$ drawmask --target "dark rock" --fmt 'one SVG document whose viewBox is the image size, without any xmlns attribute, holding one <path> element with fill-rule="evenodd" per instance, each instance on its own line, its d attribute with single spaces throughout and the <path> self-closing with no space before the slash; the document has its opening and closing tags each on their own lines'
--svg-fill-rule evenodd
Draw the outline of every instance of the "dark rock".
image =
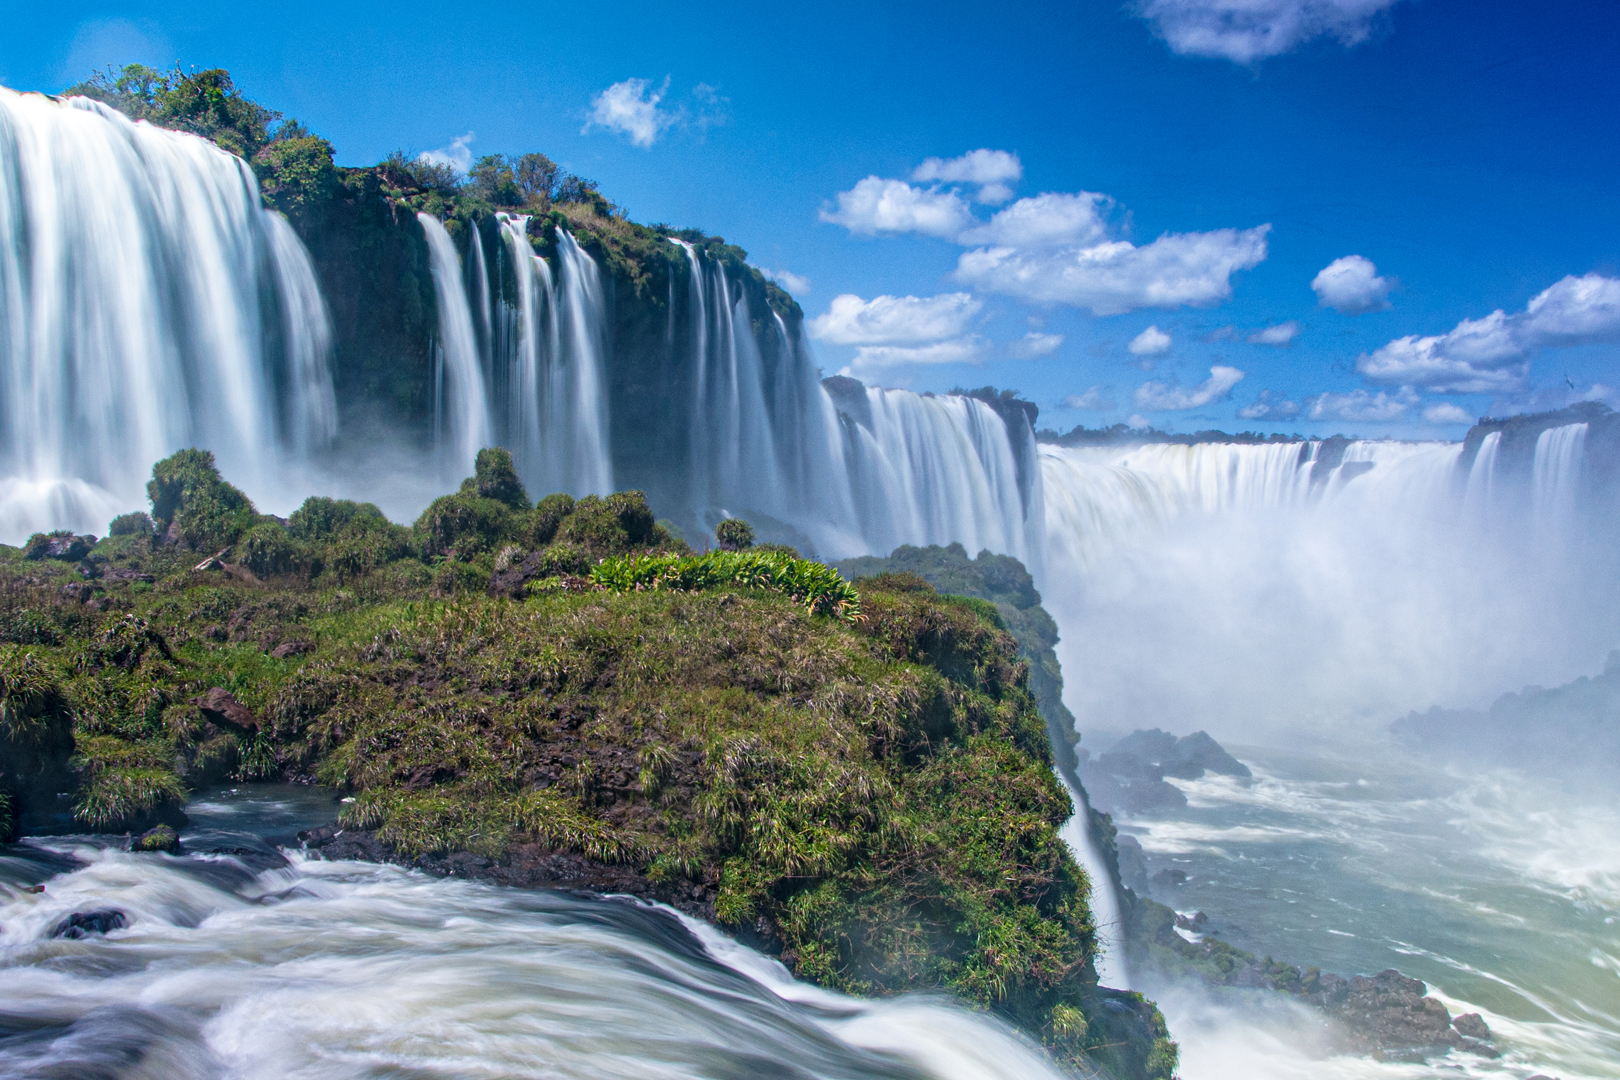
<svg viewBox="0 0 1620 1080">
<path fill-rule="evenodd" d="M 151 583 L 155 582 L 155 577 L 151 574 L 127 567 L 112 567 L 101 571 L 100 579 L 107 584 L 140 582 Z"/>
<path fill-rule="evenodd" d="M 253 713 L 222 688 L 214 687 L 205 694 L 192 698 L 191 703 L 198 707 L 205 719 L 230 732 L 247 735 L 257 732 L 259 724 Z"/>
<path fill-rule="evenodd" d="M 306 641 L 293 640 L 281 643 L 271 650 L 272 657 L 279 659 L 284 659 L 302 655 L 312 649 L 312 644 Z"/>
<path fill-rule="evenodd" d="M 86 582 L 70 582 L 61 586 L 60 591 L 61 595 L 73 602 L 86 603 L 95 596 L 96 586 Z"/>
<path fill-rule="evenodd" d="M 1187 779 L 1195 779 L 1203 775 L 1205 771 L 1227 776 L 1250 777 L 1252 772 L 1232 756 L 1205 732 L 1200 731 L 1177 740 L 1166 756 L 1160 759 L 1164 775 Z"/>
<path fill-rule="evenodd" d="M 1178 788 L 1161 780 L 1147 780 L 1132 783 L 1126 791 L 1125 808 L 1128 813 L 1135 814 L 1155 811 L 1180 809 L 1188 805 L 1186 797 Z"/>
<path fill-rule="evenodd" d="M 1479 1013 L 1466 1013 L 1453 1018 L 1452 1027 L 1461 1035 L 1467 1038 L 1482 1041 L 1491 1039 L 1492 1035 L 1488 1026 L 1483 1020 Z"/>
<path fill-rule="evenodd" d="M 136 852 L 160 852 L 172 854 L 179 854 L 178 836 L 174 829 L 167 825 L 159 825 L 137 838 L 132 846 Z"/>
<path fill-rule="evenodd" d="M 1097 765 L 1115 777 L 1132 783 L 1140 781 L 1159 781 L 1163 779 L 1164 773 L 1150 760 L 1136 754 L 1115 750 L 1102 754 L 1097 760 Z"/>
<path fill-rule="evenodd" d="M 121 910 L 107 908 L 72 914 L 55 925 L 49 933 L 49 938 L 76 940 L 122 928 L 127 925 L 127 918 Z"/>
<path fill-rule="evenodd" d="M 1163 869 L 1152 875 L 1150 880 L 1153 885 L 1163 887 L 1179 887 L 1185 885 L 1188 880 L 1188 875 L 1180 869 Z"/>
<path fill-rule="evenodd" d="M 30 537 L 24 549 L 24 558 L 31 560 L 53 560 L 77 563 L 86 558 L 96 540 L 94 536 L 86 537 L 76 536 L 66 532 L 58 532 L 46 534 L 36 534 Z"/>
<path fill-rule="evenodd" d="M 1126 834 L 1119 834 L 1116 839 L 1120 880 L 1123 885 L 1140 894 L 1148 892 L 1148 872 L 1144 853 L 1136 837 Z"/>
<path fill-rule="evenodd" d="M 76 568 L 81 575 L 88 580 L 98 580 L 102 575 L 103 571 L 95 556 L 91 556 L 79 562 Z"/>
<path fill-rule="evenodd" d="M 1177 741 L 1174 736 L 1159 729 L 1143 730 L 1139 729 L 1122 739 L 1111 748 L 1111 753 L 1131 754 L 1148 762 L 1161 762 L 1171 753 Z"/>
<path fill-rule="evenodd" d="M 1203 911 L 1198 911 L 1191 917 L 1176 913 L 1175 926 L 1180 929 L 1192 932 L 1203 932 L 1208 923 L 1208 917 Z"/>
</svg>

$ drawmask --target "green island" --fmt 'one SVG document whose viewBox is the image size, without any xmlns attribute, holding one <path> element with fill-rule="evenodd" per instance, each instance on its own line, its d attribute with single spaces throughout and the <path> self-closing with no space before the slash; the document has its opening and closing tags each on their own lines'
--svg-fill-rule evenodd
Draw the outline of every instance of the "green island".
<svg viewBox="0 0 1620 1080">
<path fill-rule="evenodd" d="M 171 848 L 189 791 L 253 778 L 315 782 L 341 790 L 345 853 L 526 883 L 637 892 L 693 911 L 780 957 L 800 978 L 859 995 L 942 989 L 1005 1017 L 1074 1065 L 1123 1077 L 1169 1078 L 1177 1060 L 1159 1011 L 1139 995 L 1098 987 L 1088 879 L 1057 833 L 1074 808 L 1057 777 L 1029 663 L 995 603 L 940 592 L 914 573 L 890 571 L 848 582 L 834 569 L 776 545 L 755 546 L 742 523 L 722 529 L 720 549 L 696 553 L 634 493 L 529 500 L 505 450 L 487 449 L 459 491 L 436 499 L 410 528 L 389 522 L 373 505 L 313 497 L 286 520 L 260 514 L 202 450 L 183 450 L 153 467 L 150 513 L 115 518 L 105 539 L 46 533 L 0 552 L 0 766 L 5 828 L 55 814 L 76 829 L 129 834 L 134 847 Z"/>
</svg>

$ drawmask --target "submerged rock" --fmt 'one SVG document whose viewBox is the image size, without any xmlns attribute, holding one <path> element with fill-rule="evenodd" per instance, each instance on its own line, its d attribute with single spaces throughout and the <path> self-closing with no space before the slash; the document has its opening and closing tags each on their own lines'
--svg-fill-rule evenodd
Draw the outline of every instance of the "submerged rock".
<svg viewBox="0 0 1620 1080">
<path fill-rule="evenodd" d="M 171 854 L 179 854 L 179 842 L 177 832 L 169 825 L 161 824 L 144 833 L 135 840 L 132 846 L 133 850 L 141 852 L 161 852 Z"/>
<path fill-rule="evenodd" d="M 127 926 L 127 916 L 121 911 L 112 907 L 71 914 L 54 926 L 48 936 L 53 939 L 79 940 L 94 935 L 102 935 Z"/>
</svg>

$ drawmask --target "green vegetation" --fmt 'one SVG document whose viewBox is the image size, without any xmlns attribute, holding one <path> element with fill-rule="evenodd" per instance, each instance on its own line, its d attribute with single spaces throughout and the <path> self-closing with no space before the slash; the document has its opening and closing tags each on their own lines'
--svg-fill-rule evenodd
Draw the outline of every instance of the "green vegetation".
<svg viewBox="0 0 1620 1080">
<path fill-rule="evenodd" d="M 640 493 L 528 503 L 503 451 L 481 452 L 476 475 L 407 531 L 367 504 L 312 498 L 285 522 L 256 515 L 203 454 L 186 450 L 154 467 L 153 518 L 179 527 L 126 531 L 98 543 L 85 564 L 29 560 L 0 547 L 0 705 L 8 807 L 25 810 L 46 791 L 74 791 L 73 813 L 85 827 L 136 832 L 176 823 L 187 789 L 232 778 L 316 779 L 354 793 L 342 823 L 371 833 L 405 860 L 458 851 L 495 859 L 529 844 L 623 868 L 659 886 L 701 891 L 717 922 L 759 935 L 802 977 L 858 994 L 940 988 L 1009 1017 L 1066 1057 L 1090 1056 L 1123 1076 L 1169 1077 L 1175 1054 L 1150 1003 L 1097 988 L 1088 881 L 1057 833 L 1073 808 L 1054 774 L 1026 663 L 991 604 L 940 596 L 900 575 L 856 591 L 830 567 L 772 549 L 692 554 L 653 520 Z M 198 568 L 186 536 L 205 546 L 234 536 L 228 551 Z M 169 835 L 154 829 L 145 845 L 165 850 Z M 239 575 L 237 558 L 258 560 L 253 575 Z M 372 561 L 343 559 L 368 543 Z"/>
<path fill-rule="evenodd" d="M 720 522 L 715 531 L 717 544 L 724 551 L 741 551 L 753 547 L 755 540 L 754 531 L 748 522 L 734 517 Z"/>
</svg>

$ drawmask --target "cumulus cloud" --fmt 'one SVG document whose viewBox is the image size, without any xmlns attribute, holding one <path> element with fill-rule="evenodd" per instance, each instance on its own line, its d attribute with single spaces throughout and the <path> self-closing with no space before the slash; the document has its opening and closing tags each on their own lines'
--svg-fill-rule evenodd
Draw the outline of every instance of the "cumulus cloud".
<svg viewBox="0 0 1620 1080">
<path fill-rule="evenodd" d="M 1210 368 L 1210 378 L 1195 387 L 1187 388 L 1172 382 L 1152 381 L 1139 385 L 1132 400 L 1137 408 L 1146 411 L 1165 411 L 1197 408 L 1226 399 L 1236 384 L 1244 378 L 1245 373 L 1233 367 L 1217 365 Z"/>
<path fill-rule="evenodd" d="M 995 214 L 990 221 L 961 233 L 957 242 L 971 246 L 1043 247 L 1096 244 L 1107 239 L 1105 215 L 1114 206 L 1114 201 L 1103 193 L 1081 192 L 1076 194 L 1048 193 L 1022 199 Z"/>
<path fill-rule="evenodd" d="M 1390 305 L 1387 298 L 1393 282 L 1379 275 L 1373 262 L 1360 255 L 1349 255 L 1335 260 L 1317 274 L 1310 284 L 1318 297 L 1319 306 L 1335 309 L 1345 314 L 1352 315 L 1387 309 Z"/>
<path fill-rule="evenodd" d="M 978 186 L 977 201 L 998 206 L 1012 197 L 1012 186 L 1022 178 L 1022 167 L 1018 155 L 1004 151 L 981 148 L 956 158 L 946 159 L 935 157 L 927 159 L 913 172 L 912 179 L 921 182 L 967 183 Z"/>
<path fill-rule="evenodd" d="M 1281 54 L 1309 40 L 1329 35 L 1349 47 L 1368 39 L 1376 18 L 1398 0 L 1137 0 L 1137 12 L 1151 22 L 1156 33 L 1178 54 L 1225 59 L 1244 64 Z"/>
<path fill-rule="evenodd" d="M 820 216 L 822 220 L 842 225 L 859 234 L 900 233 L 912 232 L 953 239 L 963 232 L 974 220 L 969 208 L 955 192 L 920 189 L 900 180 L 886 179 L 873 175 L 858 182 L 852 190 L 837 194 L 838 208 L 823 207 Z"/>
<path fill-rule="evenodd" d="M 1262 390 L 1254 402 L 1237 410 L 1237 417 L 1247 420 L 1275 421 L 1295 418 L 1301 413 L 1301 405 L 1276 391 Z"/>
<path fill-rule="evenodd" d="M 474 132 L 470 131 L 462 136 L 452 139 L 448 146 L 423 152 L 418 155 L 418 160 L 437 165 L 448 165 L 458 173 L 464 175 L 468 172 L 471 164 L 470 144 L 475 138 Z"/>
<path fill-rule="evenodd" d="M 1060 334 L 1030 332 L 1025 334 L 1022 340 L 1013 344 L 1010 351 L 1015 358 L 1032 359 L 1052 354 L 1063 344 L 1064 336 Z"/>
<path fill-rule="evenodd" d="M 630 78 L 614 84 L 594 97 L 589 117 L 582 134 L 597 126 L 625 135 L 633 145 L 649 149 L 678 118 L 676 114 L 658 107 L 667 93 L 669 82 L 668 77 L 656 91 L 648 79 Z"/>
<path fill-rule="evenodd" d="M 1203 233 L 1167 234 L 1142 247 L 1123 240 L 1073 248 L 1033 249 L 999 246 L 968 251 L 960 257 L 954 277 L 963 284 L 1031 300 L 1089 308 L 1095 315 L 1113 315 L 1148 307 L 1206 306 L 1231 298 L 1231 274 L 1257 265 L 1266 257 L 1268 224 L 1245 230 L 1225 229 Z"/>
<path fill-rule="evenodd" d="M 1300 328 L 1298 322 L 1290 320 L 1273 326 L 1261 329 L 1249 335 L 1246 339 L 1248 343 L 1279 347 L 1287 347 L 1298 334 Z"/>
<path fill-rule="evenodd" d="M 1453 403 L 1440 403 L 1424 408 L 1422 415 L 1424 420 L 1429 423 L 1440 425 L 1473 424 L 1474 418 L 1465 410 Z"/>
<path fill-rule="evenodd" d="M 1129 352 L 1137 356 L 1159 356 L 1168 352 L 1172 345 L 1172 337 L 1159 329 L 1156 325 L 1151 325 L 1136 336 L 1127 346 Z"/>
<path fill-rule="evenodd" d="M 1400 419 L 1419 401 L 1418 395 L 1409 387 L 1402 387 L 1393 394 L 1383 391 L 1373 394 L 1363 389 L 1342 393 L 1326 392 L 1305 399 L 1304 410 L 1307 417 L 1313 420 L 1335 420 L 1355 422 L 1388 422 Z"/>
<path fill-rule="evenodd" d="M 1067 396 L 1064 400 L 1065 407 L 1076 410 L 1106 412 L 1117 408 L 1116 402 L 1107 396 L 1107 388 L 1099 384 L 1090 387 L 1080 394 Z"/>
<path fill-rule="evenodd" d="M 914 346 L 865 346 L 858 349 L 855 358 L 841 373 L 858 377 L 898 366 L 955 363 L 980 363 L 988 357 L 990 347 L 984 339 L 976 335 L 970 335 L 962 338 Z"/>
<path fill-rule="evenodd" d="M 808 295 L 811 291 L 811 283 L 809 279 L 786 270 L 779 270 L 762 267 L 755 267 L 768 278 L 776 282 L 789 293 L 797 296 Z"/>
<path fill-rule="evenodd" d="M 840 295 L 832 300 L 827 311 L 809 322 L 809 333 L 813 338 L 839 345 L 910 345 L 941 341 L 961 335 L 982 307 L 982 303 L 967 293 L 951 293 L 927 297 L 881 295 L 868 301 L 852 294 Z"/>
<path fill-rule="evenodd" d="M 1620 279 L 1589 273 L 1582 277 L 1568 276 L 1534 297 L 1522 313 L 1508 315 L 1500 309 L 1480 319 L 1464 319 L 1447 334 L 1430 336 L 1409 335 L 1395 340 L 1357 360 L 1357 371 L 1373 382 L 1423 387 L 1441 393 L 1511 392 L 1525 387 L 1532 353 L 1539 348 L 1568 346 L 1620 340 Z"/>
</svg>

